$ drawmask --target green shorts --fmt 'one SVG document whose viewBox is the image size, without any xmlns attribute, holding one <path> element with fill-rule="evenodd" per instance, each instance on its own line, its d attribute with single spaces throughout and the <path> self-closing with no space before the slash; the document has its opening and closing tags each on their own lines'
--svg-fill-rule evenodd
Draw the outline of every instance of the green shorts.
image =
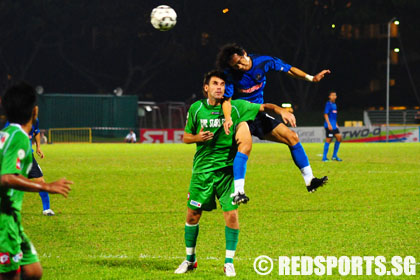
<svg viewBox="0 0 420 280">
<path fill-rule="evenodd" d="M 233 204 L 233 199 L 230 195 L 234 193 L 234 179 L 232 166 L 227 168 L 219 169 L 214 171 L 203 173 L 193 173 L 189 189 L 187 206 L 193 210 L 201 209 L 207 211 L 211 211 L 217 208 L 216 203 L 216 196 L 219 201 L 223 211 L 229 211 L 237 209 L 239 207 Z"/>
<path fill-rule="evenodd" d="M 21 226 L 14 221 L 13 217 L 6 215 L 0 215 L 0 273 L 5 273 L 18 270 L 20 266 L 27 265 L 34 263 L 39 262 L 36 250 L 29 239 L 23 231 Z"/>
</svg>

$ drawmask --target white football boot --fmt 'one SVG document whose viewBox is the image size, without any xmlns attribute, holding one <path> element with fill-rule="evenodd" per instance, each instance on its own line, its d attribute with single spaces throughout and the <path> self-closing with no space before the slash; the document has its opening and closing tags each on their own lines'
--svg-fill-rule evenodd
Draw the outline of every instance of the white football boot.
<svg viewBox="0 0 420 280">
<path fill-rule="evenodd" d="M 53 216 L 56 214 L 52 211 L 54 210 L 48 209 L 43 211 L 43 215 L 48 216 Z"/>
<path fill-rule="evenodd" d="M 227 277 L 235 277 L 236 275 L 235 269 L 233 263 L 225 263 L 224 266 L 224 272 Z"/>
<path fill-rule="evenodd" d="M 186 260 L 184 260 L 175 271 L 174 273 L 177 274 L 181 274 L 189 272 L 187 271 L 192 271 L 196 269 L 197 267 L 197 261 L 193 262 L 190 262 Z"/>
</svg>

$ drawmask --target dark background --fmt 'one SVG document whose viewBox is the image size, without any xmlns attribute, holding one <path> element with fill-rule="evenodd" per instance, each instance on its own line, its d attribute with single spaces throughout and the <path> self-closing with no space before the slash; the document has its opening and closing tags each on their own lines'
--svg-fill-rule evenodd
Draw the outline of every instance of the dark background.
<svg viewBox="0 0 420 280">
<path fill-rule="evenodd" d="M 313 75 L 323 69 L 331 69 L 332 74 L 317 85 L 293 79 L 282 73 L 269 73 L 265 95 L 266 102 L 280 103 L 292 102 L 296 112 L 322 111 L 328 89 L 337 89 L 339 108 L 356 112 L 372 106 L 385 106 L 386 50 L 386 24 L 394 15 L 401 23 L 398 28 L 399 38 L 392 38 L 391 46 L 401 48 L 397 63 L 391 66 L 391 78 L 396 82 L 391 88 L 391 106 L 403 105 L 411 107 L 420 105 L 410 82 L 407 69 L 411 71 L 415 87 L 419 87 L 420 63 L 420 1 L 399 0 L 395 1 L 373 0 L 369 1 L 333 0 L 252 0 L 232 1 L 206 0 L 162 1 L 126 0 L 122 1 L 96 0 L 39 0 L 35 1 L 1 0 L 0 5 L 0 85 L 2 89 L 16 80 L 26 80 L 35 85 L 42 85 L 47 93 L 111 93 L 117 87 L 123 88 L 125 95 L 139 95 L 139 100 L 168 101 L 189 101 L 193 94 L 200 96 L 203 73 L 213 68 L 216 55 L 220 46 L 228 42 L 238 42 L 250 52 L 275 56 Z M 150 13 L 153 8 L 162 4 L 170 5 L 178 13 L 178 22 L 173 30 L 163 32 L 153 29 L 150 23 Z M 221 12 L 226 8 L 230 9 L 226 14 Z"/>
</svg>

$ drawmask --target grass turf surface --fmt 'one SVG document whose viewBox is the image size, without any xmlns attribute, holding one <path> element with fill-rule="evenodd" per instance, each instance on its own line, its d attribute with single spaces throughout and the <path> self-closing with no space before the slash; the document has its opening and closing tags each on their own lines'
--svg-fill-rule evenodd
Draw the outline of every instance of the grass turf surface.
<svg viewBox="0 0 420 280">
<path fill-rule="evenodd" d="M 182 276 L 172 274 L 184 257 L 184 228 L 187 196 L 195 145 L 67 144 L 42 146 L 47 158 L 38 161 L 48 182 L 63 176 L 74 181 L 73 189 L 68 199 L 51 195 L 51 205 L 57 216 L 45 217 L 41 215 L 41 200 L 37 194 L 25 194 L 22 218 L 25 229 L 38 251 L 44 271 L 44 279 L 222 279 L 225 248 L 223 215 L 220 209 L 202 215 L 197 247 L 198 271 Z M 235 263 L 238 279 L 261 278 L 253 270 L 254 259 L 263 254 L 275 259 L 279 256 L 383 256 L 387 257 L 412 255 L 420 263 L 420 143 L 370 144 L 351 144 L 343 143 L 339 153 L 344 162 L 321 162 L 322 144 L 304 144 L 315 175 L 330 177 L 327 186 L 312 194 L 307 193 L 300 172 L 294 165 L 287 146 L 277 144 L 255 144 L 248 165 L 246 188 L 250 203 L 239 207 L 241 229 Z M 276 262 L 273 271 L 267 278 L 279 278 Z M 329 279 L 341 279 L 336 270 Z M 417 265 L 417 276 L 397 278 L 416 278 L 420 273 L 420 265 Z M 303 279 L 321 278 L 314 276 L 308 276 Z M 369 279 L 380 278 L 371 275 Z"/>
</svg>

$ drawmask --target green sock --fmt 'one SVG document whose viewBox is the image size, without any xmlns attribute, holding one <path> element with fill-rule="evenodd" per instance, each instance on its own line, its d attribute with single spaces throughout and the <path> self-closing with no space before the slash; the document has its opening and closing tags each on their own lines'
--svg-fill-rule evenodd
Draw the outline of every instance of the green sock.
<svg viewBox="0 0 420 280">
<path fill-rule="evenodd" d="M 233 229 L 226 226 L 225 227 L 226 249 L 226 252 L 225 263 L 233 263 L 233 260 L 236 249 L 238 242 L 239 229 Z"/>
<path fill-rule="evenodd" d="M 199 231 L 199 224 L 191 225 L 186 223 L 185 228 L 185 240 L 187 257 L 187 261 L 192 262 L 194 262 L 196 258 L 195 251 L 196 243 Z"/>
</svg>

